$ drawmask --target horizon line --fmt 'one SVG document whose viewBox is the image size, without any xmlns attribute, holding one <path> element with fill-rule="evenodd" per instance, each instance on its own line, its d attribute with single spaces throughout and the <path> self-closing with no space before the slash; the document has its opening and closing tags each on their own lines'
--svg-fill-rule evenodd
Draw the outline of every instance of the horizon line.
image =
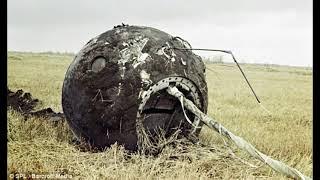
<svg viewBox="0 0 320 180">
<path fill-rule="evenodd" d="M 78 52 L 67 51 L 61 52 L 63 51 L 49 51 L 51 50 L 43 51 L 23 51 L 11 50 L 7 50 L 7 55 L 10 51 L 10 53 L 23 53 L 44 54 L 48 53 L 47 54 L 53 53 L 51 54 L 61 54 L 76 55 L 77 53 Z M 269 63 L 267 62 L 262 63 L 258 63 L 252 62 L 254 63 L 248 62 L 238 62 L 241 64 L 262 65 L 270 65 L 281 66 L 298 67 L 313 68 L 313 66 L 311 65 L 298 65 L 280 64 Z M 201 56 L 203 62 L 208 62 L 208 60 L 203 59 L 208 57 L 210 62 L 216 62 L 210 60 L 211 59 L 214 57 L 206 56 Z M 233 64 L 233 62 L 228 62 L 222 61 L 218 63 L 224 63 L 224 64 L 228 63 Z"/>
</svg>

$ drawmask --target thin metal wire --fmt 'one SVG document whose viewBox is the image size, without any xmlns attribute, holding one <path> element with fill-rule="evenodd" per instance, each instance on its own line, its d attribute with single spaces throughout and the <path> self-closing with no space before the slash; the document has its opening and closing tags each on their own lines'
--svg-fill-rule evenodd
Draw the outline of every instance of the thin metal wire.
<svg viewBox="0 0 320 180">
<path fill-rule="evenodd" d="M 236 59 L 231 51 L 225 50 L 215 49 L 211 49 L 195 48 L 178 48 L 174 47 L 169 49 L 184 50 L 193 50 L 206 51 L 210 51 L 221 52 L 226 53 L 231 55 L 234 61 L 242 74 L 248 85 L 255 97 L 258 103 L 260 104 L 260 101 L 254 90 L 251 85 L 243 71 Z"/>
</svg>

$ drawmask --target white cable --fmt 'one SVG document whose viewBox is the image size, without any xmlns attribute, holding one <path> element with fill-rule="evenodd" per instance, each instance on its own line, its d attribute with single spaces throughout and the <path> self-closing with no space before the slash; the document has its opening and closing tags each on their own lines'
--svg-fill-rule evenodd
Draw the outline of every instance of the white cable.
<svg viewBox="0 0 320 180">
<path fill-rule="evenodd" d="M 184 97 L 183 93 L 179 91 L 178 93 L 177 91 L 176 97 L 180 97 L 178 98 L 181 104 L 182 109 L 185 117 L 188 123 L 192 125 L 195 129 L 197 129 L 201 128 L 201 127 L 194 125 L 190 119 L 188 117 L 186 113 L 185 108 L 183 103 L 183 99 Z"/>
<path fill-rule="evenodd" d="M 200 110 L 198 108 L 193 102 L 186 98 L 184 96 L 176 87 L 172 87 L 168 86 L 167 91 L 170 95 L 177 97 L 179 101 L 183 101 L 182 105 L 197 116 L 198 116 L 200 120 L 204 122 L 208 127 L 218 132 L 222 135 L 226 137 L 230 140 L 234 142 L 238 147 L 244 150 L 254 157 L 270 166 L 273 169 L 285 175 L 295 179 L 309 180 L 310 179 L 311 180 L 311 178 L 304 175 L 296 169 L 289 166 L 280 161 L 271 158 L 258 150 L 251 144 L 240 137 L 235 135 L 224 127 L 219 123 L 205 114 Z"/>
</svg>

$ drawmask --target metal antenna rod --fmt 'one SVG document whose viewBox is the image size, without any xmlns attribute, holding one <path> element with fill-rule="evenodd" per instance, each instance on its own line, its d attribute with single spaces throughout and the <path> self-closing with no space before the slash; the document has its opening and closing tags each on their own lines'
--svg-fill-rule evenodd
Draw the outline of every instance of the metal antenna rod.
<svg viewBox="0 0 320 180">
<path fill-rule="evenodd" d="M 213 49 L 209 49 L 193 48 L 177 48 L 174 47 L 170 49 L 185 50 L 191 50 L 208 51 L 213 51 L 226 53 L 231 55 L 234 61 L 241 72 L 247 83 L 254 95 L 258 103 L 260 104 L 260 101 L 252 87 L 245 75 L 242 69 L 236 59 L 231 51 L 223 50 Z"/>
</svg>

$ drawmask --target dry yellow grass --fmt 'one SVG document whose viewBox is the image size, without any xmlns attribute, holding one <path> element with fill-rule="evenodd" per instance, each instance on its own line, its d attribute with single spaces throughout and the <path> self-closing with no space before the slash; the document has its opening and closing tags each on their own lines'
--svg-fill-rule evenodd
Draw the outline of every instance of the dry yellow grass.
<svg viewBox="0 0 320 180">
<path fill-rule="evenodd" d="M 229 143 L 227 148 L 220 135 L 205 127 L 200 134 L 200 140 L 206 147 L 191 145 L 186 146 L 181 143 L 175 143 L 175 147 L 171 146 L 166 147 L 161 154 L 155 157 L 138 154 L 129 154 L 121 146 L 115 145 L 103 152 L 96 153 L 88 152 L 82 152 L 70 143 L 72 135 L 66 123 L 55 125 L 42 119 L 34 118 L 24 121 L 20 114 L 8 108 L 8 173 L 17 172 L 21 173 L 48 174 L 52 172 L 64 172 L 76 179 L 257 179 L 287 179 L 285 177 L 242 152 Z M 271 112 L 271 116 L 258 105 L 237 68 L 232 64 L 208 64 L 207 66 L 214 71 L 207 70 L 207 80 L 209 91 L 209 105 L 208 114 L 236 134 L 243 137 L 263 152 L 296 168 L 306 175 L 312 176 L 312 72 L 310 68 L 300 68 L 264 65 L 246 65 L 242 66 L 263 104 Z M 61 89 L 65 73 L 73 57 L 68 55 L 17 53 L 9 52 L 8 67 L 8 87 L 13 90 L 23 89 L 44 102 L 37 108 L 51 107 L 56 111 L 62 111 L 61 102 Z M 247 163 L 253 164 L 258 167 L 251 167 Z M 236 156 L 230 154 L 231 149 Z"/>
</svg>

